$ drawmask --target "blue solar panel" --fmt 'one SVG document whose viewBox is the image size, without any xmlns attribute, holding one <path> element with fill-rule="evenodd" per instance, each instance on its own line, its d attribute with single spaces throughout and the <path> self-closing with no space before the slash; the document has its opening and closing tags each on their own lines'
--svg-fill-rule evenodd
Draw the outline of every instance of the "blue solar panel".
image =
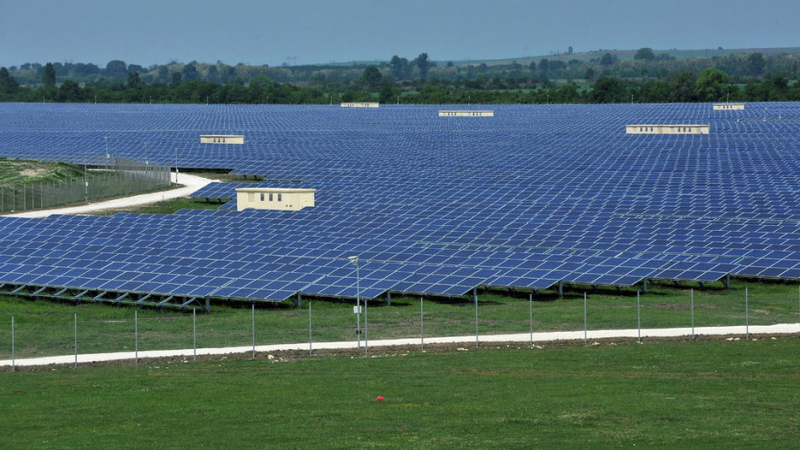
<svg viewBox="0 0 800 450">
<path fill-rule="evenodd" d="M 476 122 L 440 120 L 434 107 L 389 107 L 356 115 L 325 106 L 103 105 L 0 104 L 0 156 L 76 161 L 104 157 L 106 136 L 112 155 L 171 165 L 177 147 L 182 168 L 236 168 L 235 173 L 265 176 L 258 186 L 317 188 L 317 206 L 299 211 L 185 211 L 169 216 L 119 214 L 109 217 L 54 216 L 43 220 L 0 218 L 0 282 L 40 284 L 174 295 L 204 295 L 280 301 L 299 291 L 317 295 L 355 296 L 355 269 L 345 258 L 360 254 L 363 296 L 368 297 L 391 291 L 459 296 L 478 284 L 546 289 L 558 282 L 630 285 L 648 277 L 711 282 L 728 274 L 795 279 L 800 273 L 800 164 L 797 103 L 768 104 L 781 120 L 761 121 L 760 104 L 734 115 L 713 112 L 708 104 L 496 106 L 494 119 Z M 699 136 L 625 135 L 623 125 L 644 120 L 653 123 L 710 123 L 712 134 Z M 199 133 L 245 133 L 243 146 L 199 144 Z M 194 196 L 231 198 L 242 183 L 212 183 Z"/>
</svg>

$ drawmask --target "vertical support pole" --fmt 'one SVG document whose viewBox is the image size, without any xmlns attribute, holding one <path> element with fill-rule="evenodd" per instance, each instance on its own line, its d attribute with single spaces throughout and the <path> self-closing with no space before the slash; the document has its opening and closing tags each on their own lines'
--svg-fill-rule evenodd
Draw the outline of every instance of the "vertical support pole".
<svg viewBox="0 0 800 450">
<path fill-rule="evenodd" d="M 386 296 L 387 294 L 386 300 L 386 304 L 387 306 L 391 306 L 391 291 L 389 291 L 387 290 Z"/>
<path fill-rule="evenodd" d="M 421 350 L 425 351 L 424 350 L 424 312 L 423 299 L 424 298 L 420 297 L 420 322 L 421 344 Z"/>
<path fill-rule="evenodd" d="M 256 356 L 255 347 L 255 316 L 254 303 L 251 303 L 251 316 L 252 344 L 252 357 L 254 360 Z"/>
<path fill-rule="evenodd" d="M 746 325 L 746 339 L 749 339 L 749 310 L 748 287 L 746 287 L 745 289 L 745 293 Z"/>
<path fill-rule="evenodd" d="M 312 309 L 311 311 L 312 305 L 310 301 L 309 304 L 309 351 L 309 355 L 313 355 L 312 340 Z"/>
<path fill-rule="evenodd" d="M 205 311 L 206 313 L 210 313 L 210 297 L 206 296 L 208 297 L 205 297 Z"/>
<path fill-rule="evenodd" d="M 14 317 L 12 314 L 11 321 L 11 328 L 12 356 L 12 371 L 15 371 L 15 330 Z"/>
<path fill-rule="evenodd" d="M 643 291 L 646 295 L 647 291 L 647 278 L 644 278 L 643 281 Z"/>
<path fill-rule="evenodd" d="M 587 311 L 587 296 L 585 292 L 584 293 L 584 343 L 588 345 L 588 330 Z"/>
<path fill-rule="evenodd" d="M 478 311 L 478 307 L 477 288 L 473 288 L 473 294 L 475 309 L 475 315 L 476 337 L 476 347 L 479 347 L 479 326 Z"/>
<path fill-rule="evenodd" d="M 197 349 L 196 340 L 196 308 L 193 308 L 193 352 L 195 362 L 196 360 L 196 347 Z"/>
<path fill-rule="evenodd" d="M 690 292 L 691 297 L 690 298 L 691 319 L 692 335 L 692 340 L 696 339 L 695 338 L 695 331 L 694 314 L 693 287 Z"/>
<path fill-rule="evenodd" d="M 638 333 L 638 342 L 641 343 L 641 325 L 640 304 L 640 294 L 638 290 L 637 293 L 637 313 Z"/>
<path fill-rule="evenodd" d="M 135 358 L 135 362 L 137 365 L 139 361 L 138 354 L 138 310 L 135 310 Z"/>
<path fill-rule="evenodd" d="M 529 296 L 529 313 L 530 335 L 530 344 L 532 347 L 533 343 L 533 319 L 532 298 L 532 293 L 530 293 Z"/>
<path fill-rule="evenodd" d="M 296 305 L 298 309 L 302 309 L 302 296 L 300 291 L 298 291 Z"/>
<path fill-rule="evenodd" d="M 361 306 L 360 303 L 360 279 L 359 264 L 356 259 L 357 275 L 357 330 L 358 348 L 361 349 L 361 340 L 360 319 Z"/>
<path fill-rule="evenodd" d="M 369 300 L 365 299 L 365 321 L 364 325 L 365 339 L 365 356 L 368 352 L 368 301 Z"/>
<path fill-rule="evenodd" d="M 726 289 L 730 289 L 730 274 L 726 274 L 725 281 L 725 285 Z"/>
<path fill-rule="evenodd" d="M 78 350 L 77 327 L 77 313 L 75 313 L 74 318 L 74 337 L 75 359 L 74 366 L 77 370 Z"/>
<path fill-rule="evenodd" d="M 563 283 L 562 281 L 558 281 L 558 294 L 559 298 L 563 298 Z"/>
</svg>

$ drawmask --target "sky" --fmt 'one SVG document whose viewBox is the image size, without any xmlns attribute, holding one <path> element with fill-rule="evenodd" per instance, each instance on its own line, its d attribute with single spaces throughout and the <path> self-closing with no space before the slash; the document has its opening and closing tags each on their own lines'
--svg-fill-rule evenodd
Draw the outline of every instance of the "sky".
<svg viewBox="0 0 800 450">
<path fill-rule="evenodd" d="M 549 55 L 573 47 L 575 52 L 603 49 L 634 50 L 645 46 L 661 51 L 668 49 L 765 48 L 800 46 L 797 19 L 800 15 L 800 1 L 792 0 L 517 0 L 37 0 L 0 0 L 0 66 L 18 66 L 27 62 L 53 62 L 94 63 L 104 68 L 108 61 L 117 59 L 147 67 L 172 61 L 262 65 L 301 64 L 381 60 L 389 60 L 394 55 L 411 59 L 424 52 L 434 61 L 450 61 L 515 58 Z"/>
</svg>

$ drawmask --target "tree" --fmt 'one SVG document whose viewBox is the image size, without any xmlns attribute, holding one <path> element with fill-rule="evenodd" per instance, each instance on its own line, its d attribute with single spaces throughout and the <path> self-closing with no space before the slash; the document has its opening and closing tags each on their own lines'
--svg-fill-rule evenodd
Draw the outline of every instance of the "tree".
<svg viewBox="0 0 800 450">
<path fill-rule="evenodd" d="M 398 98 L 399 98 L 403 91 L 398 87 L 386 85 L 379 91 L 379 103 L 394 103 L 399 102 Z"/>
<path fill-rule="evenodd" d="M 56 83 L 56 75 L 55 70 L 52 63 L 47 63 L 44 67 L 42 75 L 42 83 L 46 86 L 54 86 Z"/>
<path fill-rule="evenodd" d="M 69 80 L 65 80 L 59 88 L 57 96 L 57 101 L 62 102 L 79 102 L 83 100 L 83 95 L 82 91 L 79 86 L 75 81 Z"/>
<path fill-rule="evenodd" d="M 176 88 L 181 84 L 182 80 L 182 74 L 179 72 L 173 72 L 171 76 L 171 82 L 170 84 L 172 88 Z"/>
<path fill-rule="evenodd" d="M 529 64 L 528 68 L 530 72 L 532 72 L 536 71 L 537 66 L 535 62 L 533 61 Z"/>
<path fill-rule="evenodd" d="M 422 53 L 413 61 L 419 69 L 420 73 L 420 79 L 426 79 L 427 77 L 428 71 L 432 64 L 433 63 L 429 62 L 427 53 Z"/>
<path fill-rule="evenodd" d="M 109 77 L 115 77 L 120 78 L 124 77 L 127 73 L 127 66 L 125 62 L 120 60 L 112 60 L 107 63 L 106 70 L 106 75 Z"/>
<path fill-rule="evenodd" d="M 184 66 L 182 73 L 183 79 L 187 81 L 196 80 L 200 78 L 199 73 L 195 65 L 190 63 Z"/>
<path fill-rule="evenodd" d="M 748 55 L 747 60 L 747 68 L 750 75 L 755 76 L 759 76 L 763 74 L 763 70 L 766 63 L 764 57 L 762 53 L 753 53 Z"/>
<path fill-rule="evenodd" d="M 595 71 L 592 67 L 588 67 L 585 72 L 584 77 L 587 80 L 593 80 L 595 76 Z"/>
<path fill-rule="evenodd" d="M 724 100 L 728 85 L 730 80 L 728 75 L 724 72 L 715 68 L 708 68 L 703 71 L 695 83 L 694 91 L 698 101 L 705 102 L 711 102 Z"/>
<path fill-rule="evenodd" d="M 208 69 L 207 77 L 206 77 L 208 81 L 214 82 L 217 83 L 220 81 L 219 73 L 216 65 L 211 65 Z"/>
<path fill-rule="evenodd" d="M 158 82 L 163 83 L 167 83 L 169 80 L 169 70 L 167 66 L 162 65 L 158 67 Z"/>
<path fill-rule="evenodd" d="M 626 88 L 622 81 L 615 78 L 605 77 L 601 77 L 594 85 L 591 94 L 592 100 L 596 103 L 622 103 L 628 100 L 628 96 Z"/>
<path fill-rule="evenodd" d="M 671 89 L 669 101 L 684 103 L 694 101 L 694 89 L 696 80 L 694 74 L 689 71 L 684 70 L 673 73 L 670 83 Z"/>
<path fill-rule="evenodd" d="M 143 85 L 138 72 L 130 72 L 128 75 L 128 80 L 127 82 L 128 88 L 136 90 L 141 89 Z"/>
<path fill-rule="evenodd" d="M 655 54 L 651 48 L 640 48 L 634 56 L 634 60 L 640 60 L 651 61 L 655 59 Z"/>
<path fill-rule="evenodd" d="M 377 89 L 382 79 L 382 75 L 379 69 L 374 65 L 369 65 L 364 71 L 361 78 L 361 82 L 368 88 L 373 91 Z"/>
<path fill-rule="evenodd" d="M 568 54 L 571 55 L 573 54 L 573 48 L 574 47 L 570 46 L 568 48 Z"/>
<path fill-rule="evenodd" d="M 19 88 L 19 84 L 15 78 L 10 75 L 8 70 L 4 67 L 0 67 L 0 92 L 7 94 L 15 94 Z"/>
<path fill-rule="evenodd" d="M 606 53 L 601 57 L 600 61 L 600 64 L 604 66 L 608 66 L 613 65 L 615 61 L 615 57 L 610 54 L 611 53 Z"/>
</svg>

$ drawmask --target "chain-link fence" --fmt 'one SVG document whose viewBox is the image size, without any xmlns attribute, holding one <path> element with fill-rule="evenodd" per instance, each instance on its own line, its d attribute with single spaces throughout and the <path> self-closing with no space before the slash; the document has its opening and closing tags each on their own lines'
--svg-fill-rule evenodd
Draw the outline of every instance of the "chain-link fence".
<svg viewBox="0 0 800 450">
<path fill-rule="evenodd" d="M 363 303 L 359 315 L 351 305 L 320 301 L 314 302 L 313 316 L 310 301 L 296 309 L 280 307 L 250 308 L 230 308 L 219 314 L 184 314 L 151 309 L 127 309 L 88 304 L 72 307 L 53 308 L 42 302 L 22 308 L 18 305 L 0 312 L 0 372 L 17 364 L 34 365 L 39 357 L 59 357 L 62 363 L 99 360 L 97 354 L 112 353 L 111 359 L 154 358 L 174 355 L 211 354 L 216 349 L 232 347 L 231 353 L 255 353 L 266 346 L 288 344 L 291 348 L 312 351 L 319 348 L 347 347 L 366 352 L 377 340 L 406 339 L 405 345 L 418 345 L 423 350 L 427 344 L 453 342 L 464 346 L 495 342 L 541 342 L 549 340 L 563 340 L 588 343 L 596 339 L 663 339 L 670 336 L 683 336 L 695 339 L 716 334 L 745 339 L 758 334 L 800 334 L 800 287 L 774 291 L 767 286 L 726 295 L 724 291 L 689 291 L 685 297 L 667 301 L 657 296 L 628 295 L 603 299 L 581 296 L 556 301 L 534 302 L 532 293 L 528 299 L 482 300 L 476 303 L 461 299 L 454 303 L 410 298 L 392 302 L 392 306 L 376 301 Z M 447 341 L 452 336 L 472 338 Z"/>
<path fill-rule="evenodd" d="M 127 195 L 159 189 L 170 186 L 170 167 L 153 165 L 121 158 L 109 158 L 103 165 L 97 166 L 98 170 L 87 170 L 84 178 L 70 180 L 25 184 L 17 184 L 0 187 L 0 213 L 46 208 L 81 202 L 89 202 L 104 198 Z"/>
</svg>

